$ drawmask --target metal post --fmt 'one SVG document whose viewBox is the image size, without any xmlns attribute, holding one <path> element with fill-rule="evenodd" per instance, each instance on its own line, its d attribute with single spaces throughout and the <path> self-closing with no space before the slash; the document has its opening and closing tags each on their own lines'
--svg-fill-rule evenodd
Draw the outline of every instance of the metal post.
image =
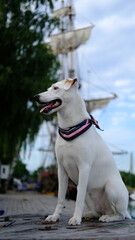
<svg viewBox="0 0 135 240">
<path fill-rule="evenodd" d="M 130 155 L 130 173 L 133 174 L 133 152 L 131 152 Z"/>
</svg>

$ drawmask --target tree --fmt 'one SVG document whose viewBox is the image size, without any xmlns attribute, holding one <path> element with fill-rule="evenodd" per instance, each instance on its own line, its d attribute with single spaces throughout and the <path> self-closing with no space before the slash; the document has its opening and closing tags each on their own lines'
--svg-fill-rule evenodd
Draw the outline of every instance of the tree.
<svg viewBox="0 0 135 240">
<path fill-rule="evenodd" d="M 123 180 L 125 184 L 128 188 L 135 188 L 135 174 L 133 174 L 129 172 L 125 172 L 121 171 L 120 173 Z"/>
<path fill-rule="evenodd" d="M 29 178 L 30 176 L 30 174 L 26 167 L 26 163 L 25 165 L 21 160 L 18 160 L 16 165 L 14 169 L 13 176 L 19 179 L 23 178 L 24 177 Z"/>
<path fill-rule="evenodd" d="M 38 132 L 38 129 L 43 119 L 40 115 L 36 105 L 33 99 L 33 95 L 44 90 L 53 82 L 57 80 L 56 76 L 56 72 L 59 66 L 59 64 L 56 58 L 47 44 L 43 44 L 44 40 L 44 36 L 48 35 L 58 23 L 57 19 L 51 18 L 49 13 L 53 8 L 53 0 L 0 0 L 0 109 L 1 113 L 0 122 L 0 161 L 3 163 L 10 163 L 15 156 L 26 143 L 26 139 L 31 143 Z"/>
</svg>

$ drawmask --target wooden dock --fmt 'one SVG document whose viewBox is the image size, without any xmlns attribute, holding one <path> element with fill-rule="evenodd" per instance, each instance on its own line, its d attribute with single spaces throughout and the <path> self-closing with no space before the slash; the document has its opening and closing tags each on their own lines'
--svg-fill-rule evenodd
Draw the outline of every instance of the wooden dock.
<svg viewBox="0 0 135 240">
<path fill-rule="evenodd" d="M 4 195 L 0 195 L 0 209 L 6 209 L 6 214 L 0 217 L 0 240 L 21 240 L 56 239 L 91 239 L 95 240 L 99 239 L 106 240 L 114 240 L 118 239 L 129 240 L 135 240 L 135 219 L 129 220 L 120 221 L 109 223 L 102 223 L 95 220 L 91 220 L 87 218 L 83 220 L 82 224 L 79 226 L 68 226 L 68 219 L 72 216 L 74 205 L 74 201 L 66 201 L 66 207 L 63 212 L 63 214 L 58 222 L 54 224 L 45 224 L 44 219 L 45 215 L 51 214 L 54 210 L 57 198 L 53 196 L 49 196 L 34 193 L 19 194 L 15 195 L 8 194 Z M 2 225 L 14 219 L 17 221 L 7 227 L 2 227 Z M 8 215 L 9 219 L 5 218 Z"/>
</svg>

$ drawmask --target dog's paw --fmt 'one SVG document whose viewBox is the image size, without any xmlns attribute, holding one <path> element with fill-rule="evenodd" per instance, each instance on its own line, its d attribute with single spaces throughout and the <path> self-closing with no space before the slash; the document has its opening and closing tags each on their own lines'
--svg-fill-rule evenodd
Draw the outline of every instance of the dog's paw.
<svg viewBox="0 0 135 240">
<path fill-rule="evenodd" d="M 54 214 L 53 215 L 49 215 L 45 220 L 45 222 L 57 222 L 59 220 L 59 216 Z"/>
<path fill-rule="evenodd" d="M 102 215 L 99 219 L 100 222 L 110 222 L 110 216 L 106 215 Z"/>
<path fill-rule="evenodd" d="M 81 219 L 79 218 L 73 217 L 69 220 L 68 225 L 80 225 L 81 223 Z"/>
<path fill-rule="evenodd" d="M 99 219 L 99 221 L 104 222 L 110 222 L 122 220 L 125 219 L 121 216 L 117 215 L 113 214 L 115 215 L 102 215 Z"/>
</svg>

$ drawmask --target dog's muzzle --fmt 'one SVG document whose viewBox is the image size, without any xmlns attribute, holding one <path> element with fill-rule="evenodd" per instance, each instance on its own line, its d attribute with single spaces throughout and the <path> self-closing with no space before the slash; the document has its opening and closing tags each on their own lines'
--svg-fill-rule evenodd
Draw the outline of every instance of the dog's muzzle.
<svg viewBox="0 0 135 240">
<path fill-rule="evenodd" d="M 39 95 L 37 94 L 33 97 L 35 101 L 39 102 Z"/>
<path fill-rule="evenodd" d="M 62 103 L 61 99 L 55 99 L 51 101 L 47 102 L 42 102 L 40 99 L 40 94 L 38 94 L 34 96 L 34 100 L 38 103 L 41 104 L 45 104 L 45 105 L 40 111 L 40 113 L 48 114 L 53 110 L 59 107 Z"/>
</svg>

